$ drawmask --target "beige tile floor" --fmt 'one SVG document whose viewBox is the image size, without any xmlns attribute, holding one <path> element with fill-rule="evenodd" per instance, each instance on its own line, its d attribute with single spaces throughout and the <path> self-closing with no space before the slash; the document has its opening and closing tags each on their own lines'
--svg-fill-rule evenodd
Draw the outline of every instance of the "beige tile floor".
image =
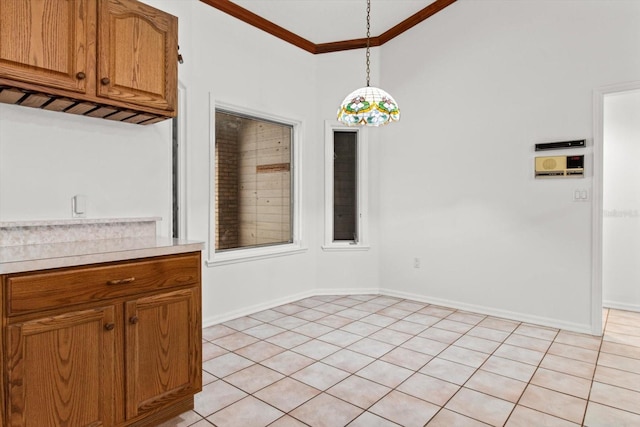
<svg viewBox="0 0 640 427">
<path fill-rule="evenodd" d="M 385 296 L 369 295 L 312 297 L 206 328 L 203 332 L 203 391 L 196 396 L 195 409 L 165 423 L 162 427 L 348 426 L 354 427 L 399 426 L 592 426 L 640 426 L 640 313 L 604 309 L 605 334 L 602 338 L 533 325 Z"/>
</svg>

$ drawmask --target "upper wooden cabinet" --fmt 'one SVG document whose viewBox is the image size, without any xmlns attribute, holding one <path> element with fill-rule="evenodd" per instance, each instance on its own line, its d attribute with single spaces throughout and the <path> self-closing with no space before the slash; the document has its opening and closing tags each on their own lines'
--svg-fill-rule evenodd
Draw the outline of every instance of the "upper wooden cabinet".
<svg viewBox="0 0 640 427">
<path fill-rule="evenodd" d="M 99 32 L 98 95 L 110 99 L 138 104 L 168 111 L 175 111 L 177 70 L 177 18 L 133 0 L 107 0 L 100 2 L 99 19 Z"/>
<path fill-rule="evenodd" d="M 148 124 L 176 116 L 177 84 L 177 18 L 136 0 L 0 0 L 0 102 L 10 103 L 134 123 Z"/>
<path fill-rule="evenodd" d="M 0 5 L 0 76 L 26 82 L 82 93 L 86 93 L 87 85 L 87 71 L 90 66 L 90 28 L 95 25 L 95 15 L 90 13 L 89 0 L 1 0 Z"/>
</svg>

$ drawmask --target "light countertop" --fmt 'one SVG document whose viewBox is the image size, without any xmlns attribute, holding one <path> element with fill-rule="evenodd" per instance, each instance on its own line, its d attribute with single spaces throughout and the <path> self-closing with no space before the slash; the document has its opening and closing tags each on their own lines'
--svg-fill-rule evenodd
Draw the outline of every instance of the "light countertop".
<svg viewBox="0 0 640 427">
<path fill-rule="evenodd" d="M 0 274 L 5 274 L 64 267 L 116 261 L 199 251 L 204 250 L 204 243 L 200 242 L 152 236 L 145 236 L 141 237 L 105 239 L 58 243 L 49 243 L 0 247 Z"/>
</svg>

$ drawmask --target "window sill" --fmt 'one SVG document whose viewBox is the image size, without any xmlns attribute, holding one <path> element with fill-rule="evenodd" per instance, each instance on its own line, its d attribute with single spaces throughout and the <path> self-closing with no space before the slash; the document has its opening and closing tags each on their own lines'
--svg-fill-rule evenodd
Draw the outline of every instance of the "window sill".
<svg viewBox="0 0 640 427">
<path fill-rule="evenodd" d="M 213 259 L 209 259 L 204 262 L 207 267 L 214 267 L 231 264 L 240 263 L 264 259 L 298 254 L 306 252 L 307 248 L 296 245 L 286 245 L 279 247 L 256 248 L 248 249 L 240 249 L 232 251 L 215 254 Z"/>
<path fill-rule="evenodd" d="M 346 244 L 331 244 L 327 245 L 323 245 L 322 250 L 326 252 L 339 252 L 360 251 L 368 251 L 371 247 L 368 245 Z"/>
</svg>

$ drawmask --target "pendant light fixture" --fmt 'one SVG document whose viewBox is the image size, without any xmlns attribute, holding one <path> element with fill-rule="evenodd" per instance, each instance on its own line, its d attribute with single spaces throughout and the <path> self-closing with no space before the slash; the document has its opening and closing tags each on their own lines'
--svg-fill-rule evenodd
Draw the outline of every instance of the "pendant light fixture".
<svg viewBox="0 0 640 427">
<path fill-rule="evenodd" d="M 380 126 L 394 121 L 398 121 L 400 117 L 399 109 L 395 100 L 385 91 L 379 88 L 370 86 L 370 6 L 371 0 L 367 0 L 367 35 L 366 58 L 366 87 L 359 88 L 348 95 L 342 103 L 338 111 L 337 117 L 339 121 L 346 125 L 351 126 L 363 125 L 370 126 Z"/>
</svg>

